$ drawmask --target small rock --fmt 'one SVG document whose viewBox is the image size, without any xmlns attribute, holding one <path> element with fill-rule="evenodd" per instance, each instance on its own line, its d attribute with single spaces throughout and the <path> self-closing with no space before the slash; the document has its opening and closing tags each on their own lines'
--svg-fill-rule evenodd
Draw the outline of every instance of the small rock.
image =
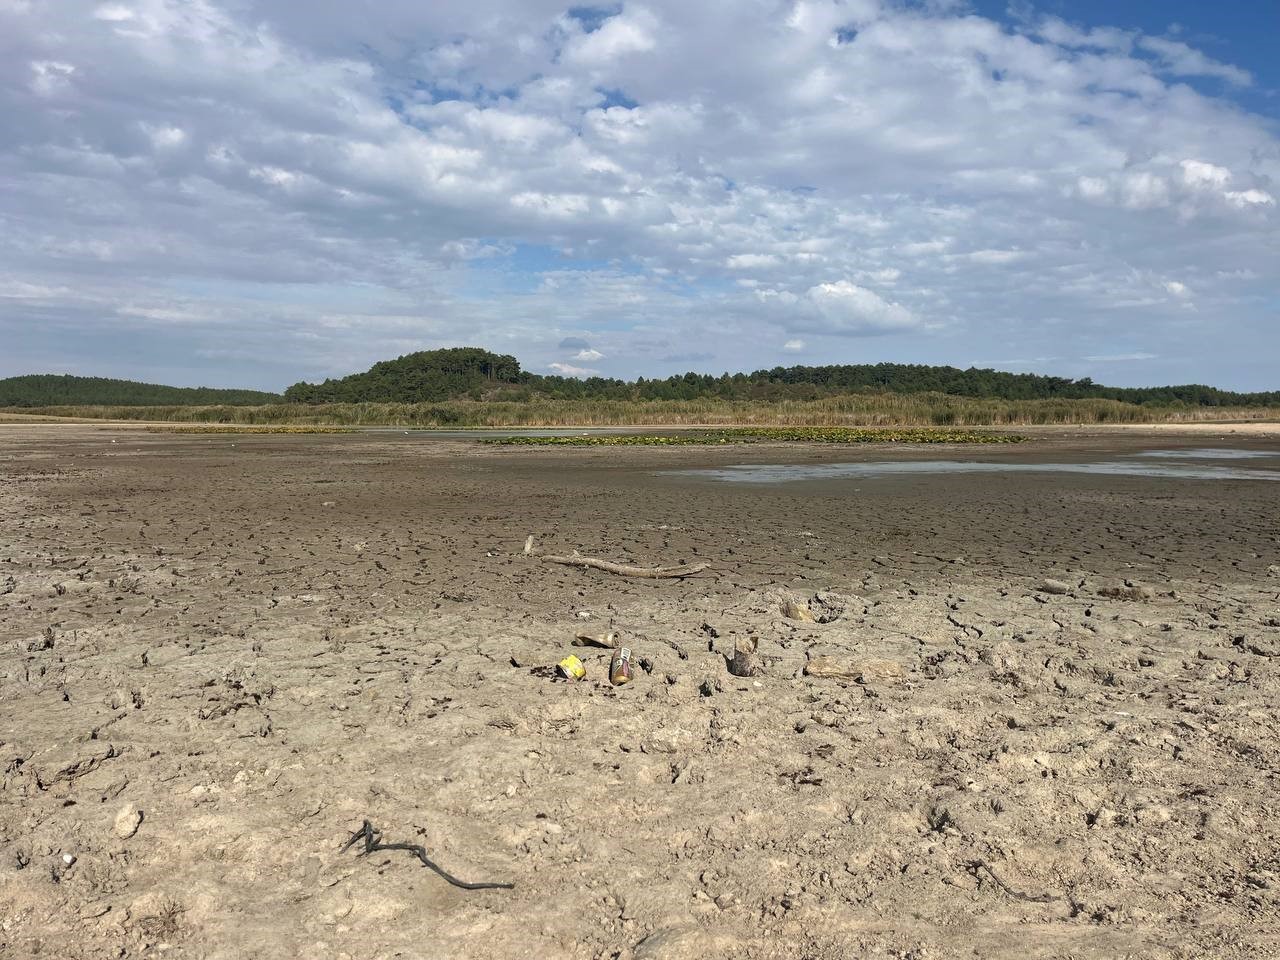
<svg viewBox="0 0 1280 960">
<path fill-rule="evenodd" d="M 716 945 L 715 939 L 698 927 L 690 925 L 660 929 L 644 938 L 637 946 L 635 952 L 635 960 L 702 960 L 706 957 L 715 955 Z"/>
<path fill-rule="evenodd" d="M 840 718 L 830 711 L 817 711 L 812 714 L 811 718 L 813 722 L 825 727 L 832 728 L 840 726 Z"/>
<path fill-rule="evenodd" d="M 753 636 L 736 641 L 733 657 L 729 659 L 727 666 L 729 671 L 732 675 L 745 678 L 754 676 L 762 671 L 762 663 L 757 651 L 757 641 Z"/>
<path fill-rule="evenodd" d="M 807 604 L 798 601 L 793 596 L 786 594 L 780 598 L 780 611 L 785 618 L 808 623 L 815 623 L 816 619 Z"/>
<path fill-rule="evenodd" d="M 128 839 L 134 836 L 138 830 L 143 820 L 143 812 L 130 802 L 120 808 L 115 817 L 113 827 L 115 835 L 121 839 Z"/>
<path fill-rule="evenodd" d="M 1106 598 L 1135 601 L 1153 599 L 1156 595 L 1155 591 L 1149 587 L 1136 585 L 1129 582 L 1121 584 L 1111 584 L 1101 587 L 1096 591 L 1098 595 Z"/>
<path fill-rule="evenodd" d="M 645 752 L 651 754 L 673 754 L 691 743 L 694 735 L 689 731 L 679 728 L 659 728 L 641 742 L 641 749 Z"/>
<path fill-rule="evenodd" d="M 1070 585 L 1063 581 L 1055 579 L 1049 578 L 1042 581 L 1036 589 L 1040 592 L 1055 595 L 1066 595 L 1070 590 Z"/>
<path fill-rule="evenodd" d="M 866 683 L 881 680 L 890 680 L 902 678 L 906 672 L 902 664 L 895 661 L 880 659 L 849 659 L 830 657 L 815 657 L 806 663 L 803 671 L 806 676 L 817 678 L 850 679 Z"/>
<path fill-rule="evenodd" d="M 1271 888 L 1272 884 L 1270 872 L 1252 871 L 1245 875 L 1245 882 L 1252 887 L 1265 890 Z"/>
<path fill-rule="evenodd" d="M 1247 638 L 1243 639 L 1241 646 L 1249 652 L 1259 656 L 1275 658 L 1280 656 L 1280 637 L 1272 636 L 1263 636 L 1265 637 Z"/>
<path fill-rule="evenodd" d="M 816 622 L 822 624 L 831 623 L 845 615 L 850 610 L 860 610 L 863 605 L 861 598 L 846 595 L 831 591 L 820 591 L 814 595 L 808 605 L 809 610 L 813 615 Z"/>
</svg>

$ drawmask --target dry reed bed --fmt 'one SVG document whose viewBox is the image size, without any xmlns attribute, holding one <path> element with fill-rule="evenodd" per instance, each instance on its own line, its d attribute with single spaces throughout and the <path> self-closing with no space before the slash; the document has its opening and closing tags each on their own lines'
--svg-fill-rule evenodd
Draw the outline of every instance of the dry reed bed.
<svg viewBox="0 0 1280 960">
<path fill-rule="evenodd" d="M 150 422 L 357 427 L 378 425 L 427 427 L 768 425 L 773 426 L 965 426 L 1188 422 L 1280 419 L 1280 408 L 1172 407 L 1139 405 L 1109 400 L 1015 400 L 975 399 L 936 394 L 854 394 L 815 400 L 733 401 L 712 399 L 644 401 L 534 399 L 526 402 L 461 400 L 436 403 L 275 404 L 259 406 L 63 406 L 6 411 L 28 415 Z"/>
</svg>

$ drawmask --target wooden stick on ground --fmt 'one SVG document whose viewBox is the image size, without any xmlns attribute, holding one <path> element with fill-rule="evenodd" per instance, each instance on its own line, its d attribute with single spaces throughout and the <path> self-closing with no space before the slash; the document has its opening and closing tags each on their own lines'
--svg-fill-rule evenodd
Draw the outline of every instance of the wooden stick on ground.
<svg viewBox="0 0 1280 960">
<path fill-rule="evenodd" d="M 625 565 L 590 557 L 575 554 L 571 556 L 555 556 L 545 555 L 540 558 L 547 562 L 596 569 L 622 576 L 656 579 L 669 578 L 682 578 L 701 572 L 709 567 L 710 563 L 705 562 L 693 565 L 658 567 L 649 568 Z"/>
</svg>

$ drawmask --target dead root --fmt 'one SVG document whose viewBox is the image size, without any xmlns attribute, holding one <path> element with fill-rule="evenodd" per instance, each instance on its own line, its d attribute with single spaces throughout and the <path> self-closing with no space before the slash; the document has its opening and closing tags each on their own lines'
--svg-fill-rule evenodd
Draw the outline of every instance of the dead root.
<svg viewBox="0 0 1280 960">
<path fill-rule="evenodd" d="M 621 576 L 654 579 L 681 578 L 699 573 L 709 568 L 711 564 L 706 562 L 690 565 L 647 567 L 631 566 L 591 557 L 581 556 L 575 551 L 571 556 L 557 556 L 545 555 L 540 558 L 546 562 L 595 569 Z"/>
</svg>

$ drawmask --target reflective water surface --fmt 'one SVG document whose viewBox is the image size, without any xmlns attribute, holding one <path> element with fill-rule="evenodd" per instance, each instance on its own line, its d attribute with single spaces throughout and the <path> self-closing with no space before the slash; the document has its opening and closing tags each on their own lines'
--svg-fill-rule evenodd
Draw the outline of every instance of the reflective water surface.
<svg viewBox="0 0 1280 960">
<path fill-rule="evenodd" d="M 1280 458 L 1280 451 L 1252 450 L 1225 448 L 1194 448 L 1190 449 L 1145 451 L 1134 455 L 1136 456 L 1160 459 L 1189 459 L 1193 460 L 1246 459 L 1275 457 Z"/>
<path fill-rule="evenodd" d="M 1280 469 L 1264 469 L 1206 464 L 1162 463 L 1150 457 L 1143 459 L 1106 461 L 1091 463 L 1010 463 L 936 460 L 930 461 L 873 462 L 791 465 L 780 464 L 740 465 L 718 468 L 665 471 L 661 475 L 750 484 L 774 484 L 800 480 L 865 479 L 899 476 L 988 473 L 1061 473 L 1150 477 L 1189 480 L 1255 480 L 1280 481 Z"/>
</svg>

